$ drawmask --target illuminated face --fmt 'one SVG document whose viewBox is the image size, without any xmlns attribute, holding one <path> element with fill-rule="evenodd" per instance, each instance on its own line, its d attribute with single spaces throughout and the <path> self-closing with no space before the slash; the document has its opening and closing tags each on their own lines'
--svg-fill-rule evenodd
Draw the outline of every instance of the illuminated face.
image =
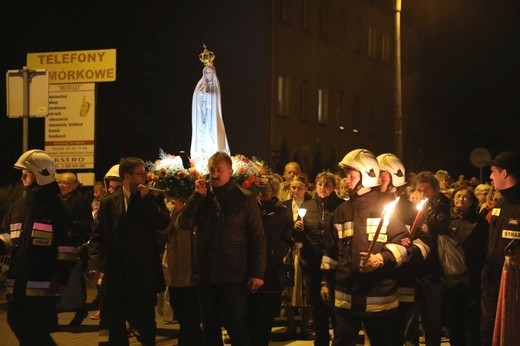
<svg viewBox="0 0 520 346">
<path fill-rule="evenodd" d="M 300 182 L 292 182 L 290 185 L 290 192 L 292 196 L 292 198 L 296 200 L 296 201 L 300 201 L 304 200 L 305 194 L 307 190 L 307 188 L 305 184 Z"/>
<path fill-rule="evenodd" d="M 490 179 L 493 181 L 495 189 L 499 191 L 507 187 L 506 184 L 506 171 L 500 168 L 495 166 L 491 166 L 491 170 Z"/>
<path fill-rule="evenodd" d="M 36 181 L 36 177 L 34 173 L 25 169 L 22 169 L 22 173 L 21 180 L 24 187 L 26 187 L 30 186 Z"/>
<path fill-rule="evenodd" d="M 224 160 L 220 160 L 216 162 L 212 161 L 208 162 L 208 168 L 211 181 L 210 181 L 212 186 L 219 187 L 224 185 L 230 181 L 233 171 L 231 166 Z"/>
<path fill-rule="evenodd" d="M 122 184 L 119 180 L 110 180 L 109 182 L 108 180 L 107 193 L 110 194 L 111 194 L 117 191 L 121 188 Z"/>
<path fill-rule="evenodd" d="M 145 166 L 141 164 L 139 164 L 134 166 L 132 170 L 129 174 L 128 182 L 129 184 L 130 191 L 134 191 L 139 185 L 145 184 L 146 180 L 146 175 Z"/>
<path fill-rule="evenodd" d="M 379 179 L 380 185 L 385 185 L 385 186 L 391 183 L 391 177 L 389 172 L 385 171 L 380 171 Z"/>
<path fill-rule="evenodd" d="M 354 190 L 359 182 L 361 181 L 361 174 L 359 171 L 352 169 L 348 170 L 347 169 L 346 176 L 344 180 L 344 181 L 348 190 Z"/>
<path fill-rule="evenodd" d="M 206 81 L 209 82 L 213 79 L 214 73 L 213 69 L 209 67 L 205 67 L 203 71 L 203 74 Z"/>
<path fill-rule="evenodd" d="M 328 180 L 324 179 L 321 179 L 317 181 L 316 186 L 316 191 L 317 195 L 321 198 L 325 198 L 332 194 L 333 190 L 334 192 L 334 187 L 332 182 Z"/>
<path fill-rule="evenodd" d="M 77 182 L 74 176 L 65 173 L 60 175 L 57 181 L 60 190 L 61 196 L 65 196 L 69 194 L 77 188 Z"/>
<path fill-rule="evenodd" d="M 471 205 L 472 201 L 471 200 L 471 192 L 467 190 L 460 190 L 455 193 L 455 194 L 453 198 L 454 207 L 459 211 L 463 212 L 464 211 L 468 210 Z"/>
<path fill-rule="evenodd" d="M 295 175 L 300 174 L 300 170 L 298 165 L 291 163 L 290 163 L 285 166 L 284 174 L 284 178 L 286 181 L 290 181 Z"/>
<path fill-rule="evenodd" d="M 421 194 L 421 199 L 427 198 L 430 199 L 432 198 L 434 194 L 434 190 L 432 186 L 429 183 L 425 182 L 420 182 L 418 183 L 417 184 L 416 189 L 415 191 Z"/>
</svg>

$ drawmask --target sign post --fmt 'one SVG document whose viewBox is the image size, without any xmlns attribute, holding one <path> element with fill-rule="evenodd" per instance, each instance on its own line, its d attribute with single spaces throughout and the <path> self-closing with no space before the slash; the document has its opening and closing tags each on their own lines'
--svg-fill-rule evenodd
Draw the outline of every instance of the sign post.
<svg viewBox="0 0 520 346">
<path fill-rule="evenodd" d="M 8 70 L 6 74 L 7 108 L 7 116 L 11 118 L 22 118 L 23 124 L 23 152 L 28 151 L 28 123 L 29 117 L 45 117 L 48 113 L 48 94 L 49 87 L 47 71 L 43 69 L 35 70 L 31 70 L 24 66 L 22 70 Z"/>
</svg>

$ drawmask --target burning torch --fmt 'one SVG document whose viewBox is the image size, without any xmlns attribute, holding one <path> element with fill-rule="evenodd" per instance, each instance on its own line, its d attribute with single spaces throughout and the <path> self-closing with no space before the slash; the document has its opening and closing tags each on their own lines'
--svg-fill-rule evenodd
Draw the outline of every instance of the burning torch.
<svg viewBox="0 0 520 346">
<path fill-rule="evenodd" d="M 381 231 L 383 226 L 387 226 L 389 223 L 390 217 L 393 210 L 401 197 L 397 197 L 395 200 L 387 204 L 384 208 L 378 225 L 374 234 L 371 242 L 366 253 L 361 253 L 360 267 L 360 271 L 367 271 L 364 268 L 368 259 L 372 252 L 378 240 Z"/>
<path fill-rule="evenodd" d="M 422 200 L 417 204 L 416 208 L 418 211 L 415 218 L 413 223 L 410 229 L 410 235 L 412 239 L 414 235 L 418 228 L 419 224 L 422 220 L 423 215 L 426 208 L 425 208 L 428 201 L 428 199 L 426 198 Z"/>
</svg>

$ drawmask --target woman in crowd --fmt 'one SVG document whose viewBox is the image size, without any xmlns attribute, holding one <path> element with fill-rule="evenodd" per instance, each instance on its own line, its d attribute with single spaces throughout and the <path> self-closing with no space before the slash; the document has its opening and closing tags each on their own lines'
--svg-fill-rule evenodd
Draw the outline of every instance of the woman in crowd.
<svg viewBox="0 0 520 346">
<path fill-rule="evenodd" d="M 286 288 L 283 293 L 284 302 L 283 303 L 287 321 L 287 328 L 284 335 L 288 339 L 293 339 L 297 337 L 295 316 L 297 307 L 299 308 L 301 317 L 301 333 L 299 337 L 302 339 L 308 339 L 309 337 L 307 329 L 310 317 L 310 303 L 304 289 L 303 274 L 301 260 L 302 260 L 301 251 L 303 244 L 301 237 L 297 237 L 291 250 L 290 261 L 293 263 L 295 271 L 295 283 L 294 287 Z M 308 190 L 308 177 L 301 173 L 294 176 L 290 183 L 290 190 L 292 198 L 282 202 L 287 207 L 289 216 L 294 223 L 295 228 L 297 223 L 301 218 L 298 213 L 299 209 L 303 208 L 304 201 L 312 200 Z"/>
<path fill-rule="evenodd" d="M 290 233 L 293 226 L 293 222 L 289 215 L 286 207 L 276 197 L 279 191 L 280 182 L 272 176 L 264 177 L 263 186 L 259 198 L 267 249 L 266 268 L 263 286 L 255 292 L 249 292 L 246 313 L 246 322 L 251 346 L 268 346 L 274 321 L 280 311 L 282 290 L 287 284 L 284 279 L 284 258 L 288 253 L 292 244 Z"/>
<path fill-rule="evenodd" d="M 479 333 L 480 313 L 480 279 L 486 254 L 488 234 L 488 223 L 476 212 L 477 200 L 468 186 L 462 186 L 455 189 L 451 201 L 451 218 L 450 227 L 451 233 L 462 245 L 464 249 L 467 271 L 461 275 L 445 277 L 444 300 L 444 307 L 447 327 L 451 345 L 479 345 L 480 341 Z"/>
</svg>

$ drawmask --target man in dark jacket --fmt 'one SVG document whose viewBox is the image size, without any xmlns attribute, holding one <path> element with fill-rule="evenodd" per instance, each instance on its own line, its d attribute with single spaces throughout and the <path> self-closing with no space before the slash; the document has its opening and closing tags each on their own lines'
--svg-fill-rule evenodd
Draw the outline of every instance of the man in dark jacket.
<svg viewBox="0 0 520 346">
<path fill-rule="evenodd" d="M 60 191 L 59 197 L 73 220 L 73 229 L 74 237 L 77 241 L 79 260 L 77 266 L 82 270 L 74 271 L 70 280 L 81 286 L 83 295 L 83 304 L 79 308 L 75 310 L 75 315 L 68 326 L 76 327 L 80 326 L 88 313 L 88 308 L 86 304 L 86 281 L 83 274 L 87 271 L 88 254 L 86 246 L 81 246 L 87 242 L 90 237 L 93 219 L 92 215 L 91 198 L 90 194 L 84 193 L 82 184 L 78 182 L 76 174 L 68 172 L 57 175 L 57 181 Z"/>
<path fill-rule="evenodd" d="M 58 197 L 59 190 L 55 180 L 54 160 L 42 150 L 35 149 L 25 152 L 15 164 L 15 168 L 22 170 L 22 181 L 25 190 L 23 196 L 12 205 L 5 217 L 0 228 L 0 255 L 10 252 L 11 260 L 6 282 L 6 292 L 8 300 L 7 321 L 21 345 L 55 345 L 50 334 L 52 323 L 56 323 L 56 316 L 54 306 L 67 282 L 69 273 L 76 260 L 76 249 L 68 235 L 71 231 L 72 223 Z"/>
<path fill-rule="evenodd" d="M 103 280 L 106 291 L 106 297 L 101 314 L 106 310 L 109 317 L 109 343 L 116 345 L 128 345 L 127 329 L 124 322 L 129 321 L 130 325 L 137 333 L 141 342 L 146 345 L 154 345 L 156 332 L 155 313 L 156 294 L 163 291 L 165 287 L 157 242 L 158 232 L 169 224 L 169 213 L 165 206 L 163 197 L 156 198 L 150 194 L 149 188 L 145 185 L 145 162 L 138 158 L 130 157 L 121 159 L 119 168 L 124 188 L 104 198 L 101 202 L 95 227 L 90 242 L 91 272 L 94 277 L 100 271 L 104 272 Z"/>
<path fill-rule="evenodd" d="M 517 287 L 520 263 L 520 186 L 519 182 L 520 176 L 520 154 L 511 152 L 502 152 L 490 162 L 491 168 L 490 177 L 493 181 L 495 189 L 499 191 L 503 197 L 492 210 L 490 222 L 488 248 L 482 276 L 481 309 L 481 345 L 519 345 L 518 332 L 520 304 Z"/>
<path fill-rule="evenodd" d="M 225 152 L 217 152 L 211 156 L 208 162 L 210 187 L 204 179 L 198 179 L 195 183 L 195 191 L 189 199 L 178 220 L 179 226 L 184 229 L 191 229 L 197 227 L 196 241 L 197 245 L 194 274 L 198 287 L 202 313 L 204 342 L 208 345 L 222 345 L 221 322 L 228 332 L 233 345 L 248 345 L 248 336 L 244 317 L 246 306 L 247 289 L 255 291 L 263 285 L 263 281 L 266 261 L 266 242 L 259 209 L 256 199 L 236 185 L 232 177 L 232 160 Z"/>
</svg>

